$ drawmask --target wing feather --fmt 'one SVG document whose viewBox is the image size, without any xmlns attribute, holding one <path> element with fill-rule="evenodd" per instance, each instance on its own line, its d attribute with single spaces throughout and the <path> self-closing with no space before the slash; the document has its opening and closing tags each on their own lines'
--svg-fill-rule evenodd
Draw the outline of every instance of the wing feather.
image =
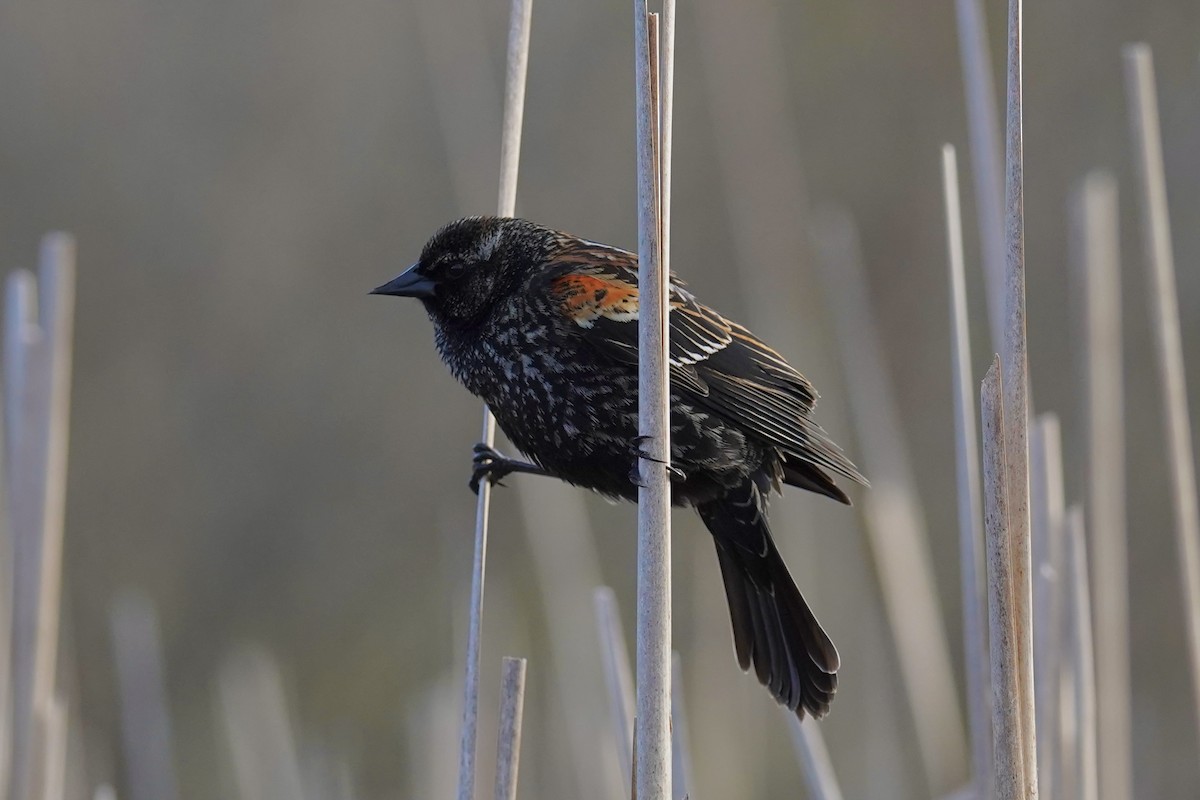
<svg viewBox="0 0 1200 800">
<path fill-rule="evenodd" d="M 811 416 L 818 396 L 813 386 L 778 353 L 745 328 L 700 303 L 673 275 L 670 288 L 670 337 L 669 358 L 673 388 L 699 406 L 745 428 L 750 433 L 788 455 L 856 481 L 866 481 Z M 635 366 L 637 362 L 638 287 L 635 255 L 588 241 L 568 248 L 554 260 L 544 276 L 551 300 L 560 313 L 577 325 L 582 339 L 610 359 Z"/>
</svg>

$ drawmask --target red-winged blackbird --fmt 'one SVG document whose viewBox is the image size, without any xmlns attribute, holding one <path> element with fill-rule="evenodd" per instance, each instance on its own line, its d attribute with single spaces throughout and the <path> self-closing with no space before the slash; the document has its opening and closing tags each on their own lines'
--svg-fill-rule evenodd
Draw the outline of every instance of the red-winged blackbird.
<svg viewBox="0 0 1200 800">
<path fill-rule="evenodd" d="M 472 485 L 517 471 L 549 475 L 612 497 L 637 500 L 636 471 L 640 450 L 637 429 L 638 296 L 636 255 L 517 219 L 472 216 L 446 225 L 428 241 L 417 264 L 372 293 L 420 298 L 434 324 L 436 346 L 454 376 L 488 405 L 511 442 L 535 463 L 515 461 L 483 446 L 477 447 Z M 778 354 L 746 329 L 702 304 L 673 277 L 670 291 L 671 463 L 673 504 L 695 507 L 714 539 L 730 610 L 737 659 L 745 671 L 753 664 L 759 680 L 779 702 L 799 714 L 825 715 L 836 689 L 839 655 L 796 587 L 772 539 L 765 516 L 768 496 L 786 483 L 850 503 L 830 473 L 866 483 L 854 466 L 810 417 L 818 395 L 810 383 Z"/>
</svg>

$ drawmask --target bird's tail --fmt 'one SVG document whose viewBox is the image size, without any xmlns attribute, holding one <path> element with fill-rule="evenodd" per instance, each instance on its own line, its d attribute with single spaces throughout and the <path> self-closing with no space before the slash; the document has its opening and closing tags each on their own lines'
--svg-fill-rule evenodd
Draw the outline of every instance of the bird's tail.
<svg viewBox="0 0 1200 800">
<path fill-rule="evenodd" d="M 805 710 L 818 719 L 827 712 L 837 687 L 838 653 L 799 592 L 771 536 L 765 516 L 765 501 L 758 486 L 748 480 L 744 485 L 720 500 L 700 505 L 697 510 L 714 538 L 731 616 L 735 649 L 741 668 L 748 671 L 753 663 L 758 679 L 779 702 L 803 717 Z"/>
</svg>

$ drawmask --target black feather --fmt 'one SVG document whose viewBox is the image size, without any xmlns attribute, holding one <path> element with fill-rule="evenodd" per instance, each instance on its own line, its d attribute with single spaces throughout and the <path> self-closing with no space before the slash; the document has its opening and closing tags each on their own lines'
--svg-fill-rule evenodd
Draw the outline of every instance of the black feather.
<svg viewBox="0 0 1200 800">
<path fill-rule="evenodd" d="M 469 218 L 448 225 L 429 241 L 405 283 L 422 286 L 421 300 L 434 324 L 437 349 L 455 376 L 490 407 L 509 439 L 543 472 L 612 497 L 636 500 L 638 487 L 629 479 L 638 462 L 638 314 L 637 260 L 634 254 L 515 219 Z M 772 539 L 766 520 L 767 496 L 785 483 L 849 503 L 835 478 L 866 482 L 813 418 L 818 392 L 785 358 L 746 329 L 697 300 L 675 277 L 670 287 L 671 466 L 673 503 L 695 507 L 713 536 L 729 606 L 735 652 L 742 669 L 751 669 L 778 701 L 799 714 L 826 714 L 837 687 L 838 653 L 796 587 Z"/>
<path fill-rule="evenodd" d="M 835 647 L 815 618 L 789 574 L 767 527 L 761 494 L 756 483 L 750 480 L 720 500 L 702 504 L 696 509 L 713 536 L 726 590 L 738 662 L 744 670 L 753 666 L 758 679 L 779 702 L 802 716 L 806 712 L 818 718 L 827 713 L 837 686 L 836 674 L 840 661 Z"/>
</svg>

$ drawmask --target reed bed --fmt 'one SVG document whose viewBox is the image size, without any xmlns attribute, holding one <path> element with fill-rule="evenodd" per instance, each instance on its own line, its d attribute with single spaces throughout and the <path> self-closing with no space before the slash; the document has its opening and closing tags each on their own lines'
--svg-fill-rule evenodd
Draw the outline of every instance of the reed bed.
<svg viewBox="0 0 1200 800">
<path fill-rule="evenodd" d="M 1079 373 L 1069 409 L 1035 407 L 1028 363 L 1039 342 L 1028 334 L 1025 236 L 1023 13 L 1021 0 L 1008 2 L 1005 125 L 1000 131 L 980 1 L 957 0 L 979 258 L 966 255 L 956 150 L 944 145 L 940 166 L 948 269 L 949 369 L 939 388 L 954 410 L 955 492 L 924 499 L 955 505 L 964 670 L 957 671 L 932 555 L 931 525 L 922 502 L 867 266 L 851 215 L 836 210 L 813 213 L 803 172 L 789 146 L 800 135 L 776 108 L 768 108 L 738 136 L 741 101 L 718 100 L 713 111 L 726 184 L 754 161 L 756 147 L 778 154 L 774 168 L 757 173 L 771 199 L 802 219 L 782 236 L 821 265 L 821 304 L 833 329 L 862 462 L 875 485 L 861 497 L 879 615 L 888 624 L 899 699 L 883 734 L 889 749 L 873 785 L 919 785 L 918 796 L 1010 800 L 1134 797 L 1154 764 L 1135 764 L 1133 652 L 1127 501 L 1121 269 L 1116 179 L 1109 172 L 1089 172 L 1070 201 L 1071 279 Z M 741 732 L 712 711 L 730 691 L 715 666 L 730 653 L 701 653 L 673 642 L 667 277 L 671 268 L 671 184 L 676 32 L 675 3 L 666 0 L 661 16 L 634 0 L 634 54 L 642 413 L 634 660 L 630 659 L 616 592 L 604 585 L 606 563 L 584 503 L 520 489 L 521 514 L 549 639 L 550 663 L 507 657 L 500 663 L 496 774 L 486 781 L 477 757 L 480 728 L 494 720 L 479 700 L 487 664 L 483 614 L 496 618 L 485 591 L 491 488 L 484 482 L 476 505 L 473 563 L 461 693 L 455 675 L 441 677 L 409 719 L 411 786 L 423 796 L 475 800 L 489 783 L 497 800 L 533 795 L 517 782 L 555 769 L 572 773 L 581 797 L 680 800 L 717 796 L 695 741 L 727 746 L 728 781 L 751 795 L 788 736 L 809 798 L 841 800 L 840 775 L 860 786 L 858 732 L 835 715 L 826 723 L 737 708 L 757 729 Z M 74 241 L 63 233 L 43 241 L 38 273 L 14 271 L 7 283 L 3 352 L 4 516 L 0 605 L 0 800 L 64 800 L 78 796 L 166 800 L 193 795 L 181 775 L 158 610 L 148 596 L 130 589 L 109 609 L 124 766 L 78 792 L 69 780 L 80 715 L 60 650 L 74 298 Z M 1180 313 L 1150 47 L 1137 43 L 1124 51 L 1138 196 L 1180 587 L 1179 617 L 1200 731 L 1200 524 Z M 358 798 L 355 759 L 304 723 L 286 664 L 259 643 L 229 649 L 215 672 L 214 706 L 231 792 L 242 800 Z M 797 342 L 817 327 L 771 296 L 793 297 L 804 282 L 777 263 L 756 273 L 752 259 L 772 260 L 764 224 L 743 200 L 732 199 L 733 235 L 751 254 L 736 272 L 746 294 L 762 306 L 770 336 Z M 529 0 L 512 0 L 505 72 L 498 214 L 514 215 L 532 20 Z M 762 7 L 750 21 L 710 2 L 698 10 L 696 27 L 710 72 L 736 68 L 712 47 L 721 32 L 758 46 L 753 58 L 782 74 L 784 58 Z M 540 682 L 551 685 L 567 741 L 523 748 L 523 734 L 552 716 L 524 713 Z M 973 273 L 982 275 L 988 325 L 970 325 Z M 981 376 L 971 331 L 987 327 L 992 366 Z M 457 775 L 432 763 L 456 741 Z M 1080 433 L 1082 464 L 1071 458 L 1067 426 Z M 758 99 L 785 96 L 785 86 L 766 82 Z M 485 408 L 482 439 L 493 443 L 496 425 Z M 432 47 L 430 59 L 451 70 L 443 48 Z M 916 754 L 920 770 L 898 771 L 908 754 Z M 586 624 L 589 591 L 596 625 Z"/>
</svg>

